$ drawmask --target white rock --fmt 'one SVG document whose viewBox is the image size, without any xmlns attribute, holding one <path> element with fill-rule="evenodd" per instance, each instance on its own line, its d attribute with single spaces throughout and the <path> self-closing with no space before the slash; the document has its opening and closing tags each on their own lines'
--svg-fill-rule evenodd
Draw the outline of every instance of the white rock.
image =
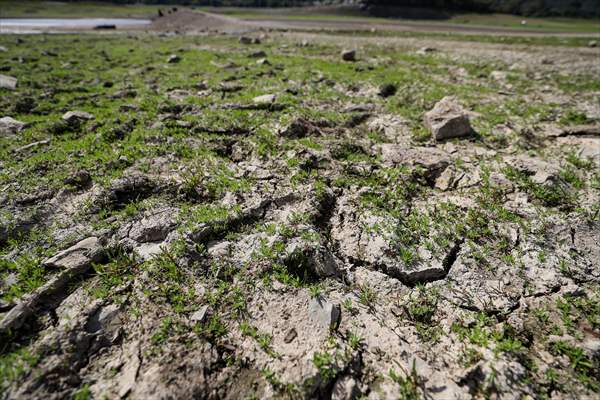
<svg viewBox="0 0 600 400">
<path fill-rule="evenodd" d="M 274 103 L 276 99 L 276 95 L 272 94 L 267 94 L 265 95 L 258 96 L 254 98 L 253 99 L 253 103 L 260 105 L 266 105 Z"/>
<path fill-rule="evenodd" d="M 17 85 L 17 78 L 11 76 L 3 75 L 0 74 L 0 89 L 5 88 L 3 89 L 15 90 Z"/>
<path fill-rule="evenodd" d="M 93 115 L 89 113 L 81 111 L 69 111 L 62 116 L 62 119 L 70 123 L 78 122 L 82 120 L 90 120 L 95 119 Z"/>
<path fill-rule="evenodd" d="M 12 135 L 21 132 L 25 128 L 27 124 L 23 122 L 14 119 L 10 117 L 4 117 L 0 119 L 0 136 Z"/>
</svg>

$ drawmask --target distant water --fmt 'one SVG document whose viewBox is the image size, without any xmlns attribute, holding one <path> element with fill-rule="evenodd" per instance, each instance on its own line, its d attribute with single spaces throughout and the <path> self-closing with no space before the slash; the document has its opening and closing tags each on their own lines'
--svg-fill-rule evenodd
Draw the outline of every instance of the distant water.
<svg viewBox="0 0 600 400">
<path fill-rule="evenodd" d="M 0 31 L 3 31 L 5 28 L 11 30 L 14 28 L 91 28 L 100 25 L 131 26 L 133 25 L 137 26 L 149 24 L 152 21 L 145 19 L 118 18 L 90 18 L 68 19 L 36 19 L 18 18 L 0 18 Z"/>
</svg>

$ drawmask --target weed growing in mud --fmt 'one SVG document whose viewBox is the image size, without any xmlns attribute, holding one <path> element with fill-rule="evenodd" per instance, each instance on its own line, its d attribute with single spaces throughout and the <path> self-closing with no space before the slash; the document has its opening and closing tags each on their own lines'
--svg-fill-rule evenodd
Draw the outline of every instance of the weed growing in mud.
<svg viewBox="0 0 600 400">
<path fill-rule="evenodd" d="M 408 400 L 416 400 L 420 399 L 422 395 L 420 390 L 421 384 L 421 379 L 418 375 L 416 369 L 414 361 L 410 373 L 405 373 L 403 377 L 402 374 L 398 373 L 393 369 L 390 369 L 388 375 L 390 379 L 394 382 L 399 385 L 400 389 L 400 398 Z"/>
<path fill-rule="evenodd" d="M 3 347 L 0 353 L 0 390 L 5 390 L 9 384 L 24 374 L 28 372 L 40 361 L 41 357 L 40 355 L 33 354 L 29 348 L 23 347 L 15 351 L 4 353 L 7 349 Z"/>
<path fill-rule="evenodd" d="M 598 357 L 592 358 L 587 357 L 581 348 L 570 345 L 563 341 L 558 341 L 552 344 L 552 350 L 556 353 L 567 356 L 570 362 L 570 366 L 577 373 L 577 377 L 580 382 L 596 392 L 600 390 L 600 381 L 598 377 L 600 376 L 600 360 Z"/>
<path fill-rule="evenodd" d="M 313 365 L 317 368 L 322 379 L 326 382 L 333 380 L 337 374 L 337 371 L 335 367 L 333 357 L 330 353 L 326 352 L 314 352 L 312 360 Z"/>
</svg>

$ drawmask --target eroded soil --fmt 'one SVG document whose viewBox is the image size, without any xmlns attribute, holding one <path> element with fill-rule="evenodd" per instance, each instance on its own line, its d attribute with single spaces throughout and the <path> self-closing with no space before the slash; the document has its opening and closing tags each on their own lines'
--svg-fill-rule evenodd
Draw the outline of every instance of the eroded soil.
<svg viewBox="0 0 600 400">
<path fill-rule="evenodd" d="M 15 89 L 0 89 L 0 117 L 14 118 L 0 126 L 0 278 L 1 310 L 0 397 L 5 398 L 331 398 L 437 398 L 596 398 L 600 390 L 600 222 L 599 218 L 600 164 L 600 79 L 597 49 L 405 39 L 291 33 L 254 34 L 243 40 L 234 35 L 170 36 L 149 34 L 0 36 L 2 74 L 19 79 Z M 446 96 L 465 110 L 473 130 L 465 137 L 436 141 L 424 123 L 424 115 Z M 342 61 L 340 50 L 356 48 L 356 61 Z"/>
</svg>

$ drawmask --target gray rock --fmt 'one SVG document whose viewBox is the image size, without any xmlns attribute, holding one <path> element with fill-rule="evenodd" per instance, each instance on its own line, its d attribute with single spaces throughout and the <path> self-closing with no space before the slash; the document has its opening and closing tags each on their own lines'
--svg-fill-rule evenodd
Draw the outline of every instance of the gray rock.
<svg viewBox="0 0 600 400">
<path fill-rule="evenodd" d="M 117 304 L 110 304 L 104 307 L 103 307 L 91 316 L 86 325 L 86 330 L 91 333 L 96 333 L 100 332 L 110 339 L 115 338 L 122 323 L 120 315 L 120 306 Z"/>
<path fill-rule="evenodd" d="M 424 119 L 425 125 L 431 132 L 436 140 L 468 136 L 472 133 L 472 128 L 470 124 L 469 118 L 466 113 L 453 97 L 445 97 L 435 105 L 433 109 L 426 113 Z"/>
<path fill-rule="evenodd" d="M 0 136 L 7 136 L 16 134 L 20 132 L 25 128 L 27 124 L 23 122 L 14 119 L 10 117 L 4 117 L 0 119 Z"/>
<path fill-rule="evenodd" d="M 17 85 L 17 78 L 10 76 L 0 74 L 0 89 L 2 89 L 15 90 Z"/>
<path fill-rule="evenodd" d="M 58 253 L 52 257 L 42 262 L 45 267 L 70 269 L 74 268 L 80 268 L 84 266 L 90 266 L 92 262 L 97 262 L 102 259 L 104 252 L 99 239 L 96 237 L 90 237 L 83 240 L 71 247 Z"/>
<path fill-rule="evenodd" d="M 2 46 L 0 46 L 0 52 L 7 52 L 8 50 L 6 47 Z"/>
<path fill-rule="evenodd" d="M 331 253 L 325 247 L 318 244 L 309 243 L 299 238 L 290 241 L 286 248 L 287 256 L 283 263 L 287 265 L 292 265 L 297 268 L 299 266 L 308 269 L 310 273 L 322 278 L 327 277 L 331 277 L 341 275 L 335 259 Z"/>
<path fill-rule="evenodd" d="M 443 171 L 447 168 L 451 161 L 447 153 L 439 149 L 431 147 L 407 147 L 403 145 L 393 144 L 383 144 L 378 147 L 383 161 L 388 164 L 400 164 L 410 166 L 418 166 L 423 167 L 426 171 L 426 177 L 432 182 L 441 175 Z"/>
<path fill-rule="evenodd" d="M 137 222 L 134 222 L 129 230 L 128 237 L 136 242 L 143 243 L 160 241 L 164 240 L 175 225 L 175 221 L 173 215 L 176 213 L 172 210 L 167 209 L 146 217 Z"/>
<path fill-rule="evenodd" d="M 540 184 L 543 184 L 548 182 L 555 181 L 558 177 L 561 169 L 556 165 L 545 161 L 539 158 L 526 155 L 522 155 L 520 156 L 506 158 L 505 162 L 519 171 L 527 175 L 531 176 L 533 182 Z"/>
<path fill-rule="evenodd" d="M 309 304 L 309 318 L 323 328 L 333 330 L 339 325 L 340 317 L 340 306 L 327 301 L 324 297 L 320 296 L 315 298 L 311 298 Z"/>
<path fill-rule="evenodd" d="M 344 50 L 341 52 L 341 56 L 342 60 L 352 62 L 352 61 L 356 61 L 356 51 L 354 50 Z"/>
<path fill-rule="evenodd" d="M 596 40 L 592 40 L 588 42 L 588 47 L 594 48 L 597 47 L 597 42 Z"/>
<path fill-rule="evenodd" d="M 297 336 L 297 332 L 295 328 L 291 328 L 286 334 L 284 338 L 284 342 L 287 343 L 291 343 Z"/>
<path fill-rule="evenodd" d="M 63 270 L 51 278 L 43 285 L 24 297 L 22 301 L 8 312 L 0 322 L 0 333 L 2 333 L 20 328 L 24 324 L 27 319 L 33 315 L 41 303 L 47 305 L 53 303 L 49 300 L 55 296 L 60 297 L 68 293 L 67 288 L 74 280 L 78 279 L 90 269 L 93 262 L 99 262 L 103 261 L 105 254 L 98 238 L 94 237 L 90 237 L 65 250 L 58 253 L 53 257 L 43 262 L 43 266 L 63 268 Z"/>
<path fill-rule="evenodd" d="M 195 323 L 201 323 L 205 322 L 208 316 L 209 307 L 208 305 L 204 305 L 190 316 L 190 321 L 194 322 Z"/>
<path fill-rule="evenodd" d="M 90 120 L 95 119 L 93 115 L 89 113 L 81 111 L 69 111 L 62 116 L 62 119 L 70 124 L 74 124 L 79 123 L 86 120 Z"/>
<path fill-rule="evenodd" d="M 264 95 L 258 96 L 254 98 L 252 100 L 254 104 L 261 105 L 269 105 L 273 104 L 276 100 L 276 95 L 272 94 L 266 94 Z"/>
</svg>

